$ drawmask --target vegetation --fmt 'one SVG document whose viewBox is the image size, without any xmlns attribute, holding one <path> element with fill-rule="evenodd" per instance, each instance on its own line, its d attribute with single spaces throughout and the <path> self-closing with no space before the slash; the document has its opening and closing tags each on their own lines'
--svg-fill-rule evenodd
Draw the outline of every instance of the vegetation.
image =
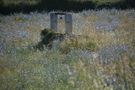
<svg viewBox="0 0 135 90">
<path fill-rule="evenodd" d="M 26 1 L 22 0 L 11 0 L 13 1 L 7 0 L 1 0 L 1 3 L 5 4 L 3 5 L 15 4 L 16 4 L 16 5 L 21 3 L 30 4 L 35 4 L 41 1 L 42 0 L 24 0 Z M 68 0 L 66 1 L 71 1 L 84 2 L 89 1 L 97 3 L 115 3 L 121 1 L 125 1 L 123 0 L 101 0 L 103 1 L 99 0 Z M 56 1 L 52 0 L 55 2 L 55 1 L 59 2 L 59 0 L 54 0 Z M 64 1 L 65 0 L 63 0 L 63 1 Z"/>
<path fill-rule="evenodd" d="M 26 4 L 32 5 L 37 4 L 38 4 L 40 0 L 24 0 L 26 1 L 22 0 L 0 0 L 0 3 L 4 5 L 5 6 L 12 5 L 15 4 L 13 5 L 23 4 L 21 3 Z"/>
<path fill-rule="evenodd" d="M 127 2 L 127 4 L 130 3 L 135 2 L 132 0 L 45 0 L 47 1 L 41 0 L 24 0 L 26 1 L 22 0 L 11 0 L 13 1 L 9 0 L 0 0 L 0 3 L 6 6 L 8 5 L 12 5 L 15 4 L 13 5 L 24 4 L 33 5 L 41 3 L 39 2 L 44 2 L 49 3 L 49 2 L 53 3 L 56 2 L 54 3 L 62 2 L 60 3 L 67 2 L 73 2 L 71 1 L 75 2 L 73 1 L 78 2 L 84 2 L 82 3 L 86 2 L 89 3 L 93 3 L 97 5 L 101 5 L 110 4 L 121 2 Z"/>
<path fill-rule="evenodd" d="M 90 10 L 77 13 L 72 13 L 73 17 L 73 35 L 76 37 L 66 37 L 61 43 L 59 40 L 55 40 L 52 44 L 52 48 L 50 49 L 45 46 L 43 51 L 31 49 L 34 45 L 36 45 L 42 40 L 40 35 L 43 29 L 49 28 L 49 14 L 44 12 L 45 13 L 31 12 L 30 14 L 16 13 L 6 16 L 0 15 L 0 57 L 0 89 L 3 90 L 134 90 L 135 88 L 135 45 L 134 41 L 135 31 L 135 10 L 129 10 L 104 9 L 96 11 Z M 58 34 L 64 32 L 64 22 L 61 20 L 59 20 Z"/>
<path fill-rule="evenodd" d="M 74 12 L 83 11 L 85 8 L 85 10 L 94 9 L 99 9 L 108 8 L 106 9 L 110 8 L 113 9 L 111 8 L 124 9 L 128 9 L 135 8 L 135 3 L 134 5 L 135 1 L 133 0 L 24 0 L 26 1 L 22 0 L 0 0 L 0 12 L 1 10 L 0 14 L 4 14 L 19 13 L 21 12 L 26 13 L 30 13 L 32 11 L 40 11 L 38 12 L 45 11 L 51 11 L 55 10 L 60 11 L 76 11 Z"/>
</svg>

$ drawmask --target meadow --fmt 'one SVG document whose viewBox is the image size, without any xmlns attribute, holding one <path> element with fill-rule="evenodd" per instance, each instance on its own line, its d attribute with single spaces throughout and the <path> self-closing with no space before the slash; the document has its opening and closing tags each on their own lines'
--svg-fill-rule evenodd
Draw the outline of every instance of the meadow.
<svg viewBox="0 0 135 90">
<path fill-rule="evenodd" d="M 50 12 L 32 12 L 28 14 L 20 13 L 15 13 L 8 15 L 0 15 L 0 90 L 135 90 L 135 28 L 135 10 L 133 9 L 122 10 L 112 9 L 104 9 L 100 10 L 85 10 L 77 13 L 71 12 L 73 17 L 73 34 L 77 36 L 81 35 L 82 37 L 77 37 L 76 39 L 72 39 L 68 38 L 61 42 L 57 40 L 53 42 L 53 47 L 50 49 L 45 46 L 43 51 L 33 49 L 32 46 L 37 44 L 40 40 L 40 34 L 42 30 L 46 28 L 50 28 L 50 20 L 49 16 Z M 59 19 L 58 32 L 63 34 L 65 29 L 63 20 Z"/>
</svg>

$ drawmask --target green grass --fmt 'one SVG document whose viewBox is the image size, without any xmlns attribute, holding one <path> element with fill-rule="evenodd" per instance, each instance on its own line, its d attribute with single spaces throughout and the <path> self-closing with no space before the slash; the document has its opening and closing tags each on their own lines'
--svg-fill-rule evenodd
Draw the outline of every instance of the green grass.
<svg viewBox="0 0 135 90">
<path fill-rule="evenodd" d="M 11 53 L 12 49 L 5 53 L 5 55 L 1 57 L 0 61 L 1 65 L 0 70 L 0 89 L 5 90 L 34 90 L 63 90 L 100 90 L 98 89 L 104 90 L 108 90 L 112 89 L 113 90 L 113 86 L 112 85 L 106 86 L 105 81 L 104 83 L 104 78 L 113 76 L 114 74 L 118 78 L 115 83 L 119 84 L 121 86 L 118 86 L 124 90 L 125 90 L 125 82 L 128 83 L 127 86 L 130 90 L 134 90 L 134 83 L 135 85 L 134 79 L 135 75 L 133 70 L 134 68 L 135 63 L 134 58 L 128 58 L 128 56 L 124 55 L 124 57 L 122 57 L 120 61 L 114 62 L 112 64 L 104 65 L 100 64 L 95 58 L 87 60 L 85 57 L 81 58 L 80 57 L 75 50 L 71 50 L 68 54 L 62 54 L 60 50 L 54 48 L 54 49 L 50 50 L 46 49 L 43 52 L 39 51 L 24 49 L 14 49 L 14 53 Z M 106 75 L 106 77 L 103 76 Z"/>
<path fill-rule="evenodd" d="M 51 50 L 46 50 L 43 52 L 33 52 L 25 49 L 23 50 L 18 50 L 16 56 L 11 54 L 7 55 L 6 56 L 1 58 L 1 63 L 3 66 L 0 71 L 1 73 L 0 75 L 1 79 L 0 83 L 0 88 L 3 90 L 14 90 L 18 89 L 25 90 L 36 90 L 34 89 L 49 90 L 73 90 L 78 88 L 80 90 L 85 89 L 87 90 L 92 89 L 94 90 L 98 88 L 105 88 L 102 86 L 104 86 L 102 79 L 100 76 L 97 76 L 96 73 L 94 64 L 88 65 L 90 66 L 85 66 L 86 63 L 81 60 L 82 59 L 78 60 L 80 58 L 74 58 L 74 57 L 69 55 L 69 56 L 61 54 L 59 51 Z M 73 76 L 68 69 L 68 65 L 69 66 L 71 70 L 75 70 L 75 74 L 73 71 Z M 5 60 L 9 60 L 10 57 L 10 61 L 7 62 L 9 63 L 4 63 L 8 61 Z M 107 89 L 105 90 L 109 90 L 109 88 L 110 87 L 106 87 Z M 94 76 L 96 78 L 91 78 Z"/>
</svg>

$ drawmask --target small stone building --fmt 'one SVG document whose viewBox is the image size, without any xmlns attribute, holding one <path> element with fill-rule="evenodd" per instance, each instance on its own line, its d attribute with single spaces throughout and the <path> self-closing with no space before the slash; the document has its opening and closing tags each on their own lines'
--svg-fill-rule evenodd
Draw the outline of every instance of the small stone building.
<svg viewBox="0 0 135 90">
<path fill-rule="evenodd" d="M 61 19 L 65 20 L 65 33 L 68 34 L 72 34 L 72 14 L 71 13 L 61 12 L 52 12 L 54 13 L 50 13 L 50 27 L 53 31 L 57 32 L 58 24 L 58 19 Z M 58 17 L 58 16 L 62 16 L 59 18 Z M 64 19 L 63 18 L 64 16 Z"/>
</svg>

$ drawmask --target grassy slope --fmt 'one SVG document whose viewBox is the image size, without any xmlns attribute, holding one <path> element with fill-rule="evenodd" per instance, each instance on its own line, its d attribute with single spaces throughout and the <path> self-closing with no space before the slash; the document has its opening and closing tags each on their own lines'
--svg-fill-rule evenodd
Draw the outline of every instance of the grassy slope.
<svg viewBox="0 0 135 90">
<path fill-rule="evenodd" d="M 135 67 L 135 60 L 134 62 L 135 57 L 131 55 L 134 51 L 135 45 L 134 39 L 135 33 L 134 31 L 135 27 L 135 19 L 134 21 L 135 14 L 135 10 L 127 10 L 119 11 L 115 10 L 86 11 L 78 13 L 73 13 L 73 34 L 77 35 L 81 35 L 88 36 L 88 39 L 82 38 L 77 39 L 78 44 L 74 44 L 72 40 L 67 40 L 65 45 L 65 42 L 59 44 L 59 42 L 55 42 L 52 50 L 45 49 L 44 51 L 40 51 L 30 50 L 26 47 L 35 44 L 40 40 L 40 34 L 41 30 L 45 28 L 49 28 L 49 15 L 46 13 L 36 13 L 36 12 L 29 14 L 17 14 L 6 16 L 0 16 L 0 29 L 1 27 L 0 34 L 0 90 L 14 90 L 18 89 L 25 90 L 36 90 L 34 89 L 41 90 L 109 90 L 118 89 L 127 90 L 127 88 L 130 90 L 135 90 L 135 79 L 134 81 L 135 73 L 134 71 Z M 118 60 L 114 60 L 108 64 L 103 64 L 99 62 L 98 51 L 103 48 L 112 46 L 115 45 L 127 45 L 129 48 L 129 50 L 120 54 Z M 59 29 L 63 34 L 64 26 L 63 21 L 59 20 Z M 68 53 L 62 53 L 60 47 L 64 50 L 71 49 Z M 118 53 L 116 52 L 111 54 L 114 56 Z M 108 56 L 107 52 L 104 56 Z M 93 43 L 95 47 L 91 46 Z M 84 47 L 78 47 L 79 45 Z M 90 42 L 89 44 L 86 42 Z"/>
</svg>

